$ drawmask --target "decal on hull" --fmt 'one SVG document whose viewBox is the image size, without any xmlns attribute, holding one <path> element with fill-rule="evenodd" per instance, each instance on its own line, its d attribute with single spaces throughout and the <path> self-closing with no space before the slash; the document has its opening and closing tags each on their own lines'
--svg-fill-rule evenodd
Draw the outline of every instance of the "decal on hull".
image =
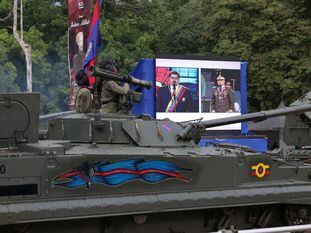
<svg viewBox="0 0 311 233">
<path fill-rule="evenodd" d="M 179 173 L 179 171 L 188 171 L 193 169 L 187 169 L 166 161 L 154 160 L 146 161 L 143 159 L 131 159 L 127 160 L 124 160 L 111 163 L 109 161 L 105 160 L 92 164 L 86 162 L 77 168 L 73 170 L 61 174 L 55 177 L 52 182 L 52 186 L 54 186 L 69 188 L 78 188 L 84 186 L 90 190 L 91 184 L 96 183 L 104 184 L 110 186 L 117 186 L 133 180 L 140 180 L 149 183 L 156 183 L 168 179 L 177 179 L 187 182 L 191 181 Z"/>
<path fill-rule="evenodd" d="M 270 165 L 265 164 L 261 163 L 256 164 L 258 165 L 254 165 L 250 168 L 252 168 L 252 173 L 251 171 L 252 176 L 256 176 L 257 178 L 261 178 L 265 177 L 265 176 L 270 174 Z"/>
</svg>

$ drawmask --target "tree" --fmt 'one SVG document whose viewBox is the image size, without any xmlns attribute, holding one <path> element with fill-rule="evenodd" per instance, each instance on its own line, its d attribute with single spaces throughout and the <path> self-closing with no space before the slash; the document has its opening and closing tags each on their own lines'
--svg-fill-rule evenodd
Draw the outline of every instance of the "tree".
<svg viewBox="0 0 311 233">
<path fill-rule="evenodd" d="M 18 91 L 20 90 L 18 86 L 15 82 L 15 78 L 17 77 L 17 73 L 16 68 L 12 62 L 8 59 L 7 54 L 13 44 L 16 43 L 13 39 L 7 32 L 5 29 L 1 29 L 3 30 L 0 30 L 0 84 L 1 82 L 0 88 L 0 92 L 7 92 L 5 91 L 11 92 Z"/>
<path fill-rule="evenodd" d="M 17 40 L 21 47 L 25 55 L 26 64 L 27 68 L 26 67 L 27 77 L 27 90 L 28 92 L 32 92 L 32 63 L 31 46 L 24 41 L 23 38 L 23 26 L 22 21 L 23 17 L 22 10 L 22 0 L 21 1 L 21 9 L 20 13 L 21 23 L 21 35 L 18 34 L 17 29 L 17 9 L 18 1 L 16 0 L 14 0 L 13 11 L 13 19 L 14 17 L 13 24 L 13 34 L 15 39 Z"/>
<path fill-rule="evenodd" d="M 162 53 L 185 54 L 198 54 L 202 53 L 202 48 L 204 45 L 203 35 L 204 31 L 204 15 L 202 9 L 201 1 L 197 0 L 189 0 L 187 1 L 169 1 L 166 6 L 166 11 L 168 11 L 159 21 L 160 27 L 158 30 L 158 43 L 157 48 L 158 52 Z"/>
<path fill-rule="evenodd" d="M 41 92 L 41 109 L 43 114 L 67 109 L 68 103 L 68 98 L 66 92 L 69 93 L 69 84 L 67 58 L 67 3 L 61 3 L 55 4 L 55 0 L 49 0 L 43 1 L 33 0 L 31 1 L 25 1 L 24 12 L 24 40 L 32 46 L 33 74 L 33 91 Z M 0 35 L 0 79 L 4 85 L 1 85 L 1 91 L 26 91 L 26 75 L 25 62 L 22 51 L 14 39 L 12 29 L 13 19 L 9 17 L 4 23 L 0 22 L 2 27 Z M 0 18 L 4 18 L 14 8 L 11 0 L 3 0 L 0 4 Z"/>
<path fill-rule="evenodd" d="M 311 29 L 307 19 L 301 15 L 296 13 L 297 9 L 304 9 L 303 2 L 274 0 L 270 1 L 262 0 L 250 0 L 246 1 L 240 0 L 204 0 L 205 24 L 205 33 L 206 51 L 216 55 L 228 56 L 233 55 L 249 61 L 249 70 L 248 97 L 250 108 L 257 110 L 275 108 L 282 99 L 288 104 L 300 95 L 306 92 L 311 86 L 310 71 L 310 67 L 307 62 L 310 58 L 310 35 Z"/>
<path fill-rule="evenodd" d="M 102 25 L 101 29 L 104 40 L 104 48 L 99 55 L 100 60 L 107 58 L 113 59 L 117 61 L 117 64 L 121 72 L 129 72 L 136 65 L 140 58 L 153 58 L 155 55 L 155 45 L 158 38 L 157 29 L 157 21 L 161 16 L 158 10 L 161 7 L 162 1 L 158 0 L 152 1 L 128 0 L 123 0 L 116 4 L 112 4 L 108 3 L 105 10 L 105 14 L 102 18 Z"/>
</svg>

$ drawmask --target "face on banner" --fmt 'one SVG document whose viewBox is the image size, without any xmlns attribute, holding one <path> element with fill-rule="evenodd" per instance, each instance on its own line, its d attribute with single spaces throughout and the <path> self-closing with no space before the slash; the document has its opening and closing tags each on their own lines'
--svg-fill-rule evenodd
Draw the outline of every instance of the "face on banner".
<svg viewBox="0 0 311 233">
<path fill-rule="evenodd" d="M 156 118 L 161 119 L 167 118 L 179 122 L 202 118 L 204 120 L 208 120 L 237 115 L 241 115 L 241 86 L 240 69 L 241 65 L 240 61 L 230 61 L 194 59 L 186 59 L 162 58 L 156 58 Z M 241 129 L 241 123 L 231 125 L 212 128 L 215 129 Z"/>
</svg>

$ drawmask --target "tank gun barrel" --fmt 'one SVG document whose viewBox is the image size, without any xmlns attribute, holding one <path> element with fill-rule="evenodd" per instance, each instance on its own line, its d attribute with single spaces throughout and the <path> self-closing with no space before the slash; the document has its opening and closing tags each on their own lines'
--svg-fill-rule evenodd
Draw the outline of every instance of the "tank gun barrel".
<svg viewBox="0 0 311 233">
<path fill-rule="evenodd" d="M 151 81 L 143 80 L 136 79 L 135 77 L 128 75 L 115 74 L 115 73 L 101 69 L 98 67 L 93 66 L 93 67 L 90 68 L 90 75 L 92 76 L 96 76 L 106 80 L 111 80 L 128 83 L 143 87 L 149 89 L 153 86 L 152 85 Z"/>
<path fill-rule="evenodd" d="M 203 123 L 205 128 L 207 128 L 219 126 L 236 123 L 250 121 L 261 121 L 266 119 L 269 118 L 291 114 L 304 112 L 311 111 L 311 104 L 306 105 L 289 107 L 288 107 L 277 109 L 272 110 L 264 111 L 237 116 L 230 117 L 221 119 L 218 119 L 201 122 L 202 123 Z"/>
<path fill-rule="evenodd" d="M 194 123 L 187 125 L 181 133 L 177 137 L 178 140 L 190 140 L 194 138 L 201 132 L 208 128 L 226 125 L 235 123 L 251 121 L 261 121 L 269 118 L 286 115 L 311 111 L 311 103 L 306 105 L 296 106 L 264 111 L 242 115 L 211 120 L 203 121 L 198 123 Z"/>
</svg>

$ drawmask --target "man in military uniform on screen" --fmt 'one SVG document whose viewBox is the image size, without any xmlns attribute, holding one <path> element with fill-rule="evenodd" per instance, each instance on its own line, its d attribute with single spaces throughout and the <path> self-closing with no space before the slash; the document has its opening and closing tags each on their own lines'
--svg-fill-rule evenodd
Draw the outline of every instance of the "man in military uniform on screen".
<svg viewBox="0 0 311 233">
<path fill-rule="evenodd" d="M 178 72 L 174 71 L 172 71 L 169 76 L 169 85 L 159 88 L 157 95 L 156 101 L 157 107 L 157 112 L 191 112 L 191 96 L 190 92 L 188 88 L 180 84 L 179 85 L 180 76 Z"/>
<path fill-rule="evenodd" d="M 223 76 L 219 75 L 217 78 L 217 86 L 213 87 L 211 103 L 211 112 L 234 112 L 234 98 L 233 93 L 230 87 L 225 85 L 225 79 Z"/>
</svg>

